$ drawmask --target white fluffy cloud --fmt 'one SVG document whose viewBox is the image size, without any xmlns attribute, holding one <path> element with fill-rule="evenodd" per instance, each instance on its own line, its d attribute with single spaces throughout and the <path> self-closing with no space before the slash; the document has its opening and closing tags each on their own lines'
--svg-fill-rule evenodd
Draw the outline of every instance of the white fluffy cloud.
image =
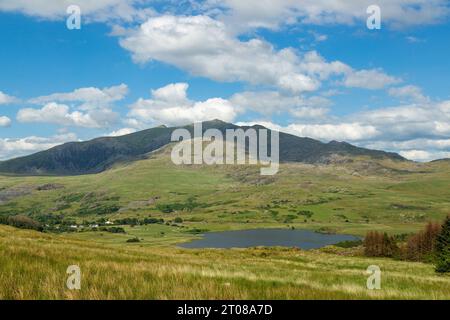
<svg viewBox="0 0 450 320">
<path fill-rule="evenodd" d="M 383 71 L 379 70 L 362 70 L 358 71 L 353 71 L 348 73 L 345 78 L 343 84 L 348 87 L 370 89 L 374 90 L 383 88 L 401 82 L 401 80 L 397 78 L 387 75 Z"/>
<path fill-rule="evenodd" d="M 123 128 L 116 130 L 109 133 L 107 136 L 115 137 L 117 136 L 121 136 L 133 133 L 137 131 L 135 128 Z"/>
<path fill-rule="evenodd" d="M 256 121 L 254 122 L 240 122 L 239 125 L 250 125 L 259 124 L 271 129 L 280 131 L 303 137 L 308 137 L 324 141 L 336 140 L 345 141 L 356 141 L 366 139 L 374 138 L 381 133 L 373 126 L 356 123 L 320 124 L 291 124 L 287 126 L 282 126 L 266 121 Z"/>
<path fill-rule="evenodd" d="M 76 89 L 74 91 L 65 93 L 54 93 L 46 96 L 42 96 L 30 99 L 29 103 L 40 104 L 44 104 L 50 102 L 81 102 L 82 104 L 79 108 L 85 110 L 107 106 L 113 102 L 121 100 L 128 94 L 128 86 L 124 84 L 101 89 L 94 87 L 88 87 Z"/>
<path fill-rule="evenodd" d="M 326 98 L 319 96 L 315 96 L 307 98 L 296 95 L 286 95 L 276 91 L 268 91 L 254 92 L 248 91 L 246 92 L 238 93 L 229 98 L 232 104 L 242 110 L 252 110 L 265 115 L 270 115 L 274 113 L 285 112 L 289 112 L 294 116 L 298 118 L 320 118 L 326 115 L 329 111 L 328 107 L 331 105 L 331 101 Z"/>
<path fill-rule="evenodd" d="M 299 93 L 317 90 L 322 82 L 332 76 L 345 76 L 345 86 L 373 89 L 379 89 L 400 81 L 384 73 L 380 70 L 354 70 L 349 66 L 339 61 L 328 62 L 315 51 L 308 52 L 301 55 L 292 48 L 277 50 L 269 43 L 263 40 L 254 38 L 247 41 L 242 41 L 230 33 L 229 29 L 224 23 L 206 16 L 163 16 L 150 18 L 137 29 L 129 31 L 120 41 L 121 46 L 130 51 L 134 60 L 140 63 L 156 60 L 171 64 L 192 74 L 223 82 L 241 81 L 256 85 L 268 85 L 288 92 Z"/>
<path fill-rule="evenodd" d="M 70 92 L 56 93 L 31 99 L 27 102 L 34 104 L 42 105 L 42 108 L 21 108 L 17 114 L 17 121 L 24 123 L 48 123 L 57 124 L 63 126 L 72 126 L 90 128 L 102 128 L 109 127 L 115 123 L 118 118 L 118 114 L 112 110 L 113 103 L 124 99 L 128 92 L 128 87 L 124 84 L 103 88 L 89 87 L 79 88 Z M 71 103 L 70 106 L 65 103 Z"/>
<path fill-rule="evenodd" d="M 429 98 L 425 96 L 422 92 L 421 88 L 411 85 L 406 86 L 392 88 L 390 88 L 388 92 L 391 96 L 399 98 L 423 103 L 429 101 Z"/>
<path fill-rule="evenodd" d="M 141 127 L 140 123 L 155 124 L 161 124 L 176 125 L 215 119 L 216 118 L 226 121 L 233 121 L 237 114 L 236 108 L 227 100 L 220 98 L 212 98 L 205 101 L 192 101 L 187 98 L 188 83 L 177 83 L 171 84 L 153 91 L 151 99 L 145 99 L 141 98 L 132 105 L 130 107 L 129 117 L 131 117 L 127 123 L 132 126 Z"/>
<path fill-rule="evenodd" d="M 447 110 L 448 102 L 442 103 L 416 104 L 395 107 L 378 109 L 353 115 L 352 118 L 374 125 L 378 127 L 382 128 L 383 134 L 391 139 L 404 140 L 410 140 L 420 137 L 440 139 L 450 135 L 450 109 Z"/>
<path fill-rule="evenodd" d="M 316 51 L 310 51 L 305 53 L 299 63 L 299 67 L 301 71 L 311 76 L 313 76 L 321 80 L 325 80 L 334 75 L 345 75 L 354 72 L 352 68 L 344 63 L 339 61 L 328 62 Z"/>
<path fill-rule="evenodd" d="M 369 125 L 364 125 L 356 122 L 354 123 L 322 124 L 292 124 L 287 127 L 288 131 L 300 136 L 309 137 L 327 141 L 333 140 L 348 141 L 355 141 L 374 138 L 380 134 L 376 127 Z"/>
<path fill-rule="evenodd" d="M 419 138 L 410 140 L 402 141 L 374 141 L 367 144 L 369 148 L 379 149 L 400 150 L 405 150 L 403 151 L 410 150 L 424 149 L 433 150 L 450 150 L 450 139 L 434 139 Z"/>
<path fill-rule="evenodd" d="M 134 60 L 141 63 L 153 60 L 162 61 L 174 65 L 195 75 L 202 76 L 219 81 L 244 81 L 253 84 L 267 84 L 295 92 L 310 91 L 318 88 L 319 82 L 302 72 L 299 67 L 299 56 L 291 49 L 275 50 L 271 44 L 259 39 L 252 39 L 248 41 L 241 41 L 228 33 L 223 23 L 205 16 L 190 16 L 186 17 L 168 16 L 163 16 L 150 19 L 120 41 L 121 45 L 132 53 Z"/>
<path fill-rule="evenodd" d="M 290 133 L 295 135 L 315 138 L 325 141 L 336 140 L 347 141 L 360 146 L 375 149 L 398 152 L 405 157 L 412 160 L 425 161 L 448 157 L 450 153 L 450 101 L 433 102 L 426 100 L 428 102 L 380 109 L 353 114 L 349 116 L 329 119 L 325 118 L 315 124 L 298 122 L 294 122 L 286 126 L 282 126 L 269 122 L 259 121 L 250 124 L 259 123 L 273 129 Z"/>
<path fill-rule="evenodd" d="M 267 0 L 229 0 L 219 1 L 212 0 L 205 3 L 210 10 L 219 7 L 224 8 L 221 18 L 241 30 L 261 27 L 275 29 L 281 25 L 299 22 L 305 24 L 353 24 L 358 21 L 363 24 L 367 17 L 366 10 L 369 5 L 377 4 L 381 10 L 383 21 L 396 27 L 400 27 L 438 23 L 449 16 L 449 3 L 445 0 L 379 0 L 375 3 L 371 0 L 279 0 L 275 1 Z"/>
<path fill-rule="evenodd" d="M 0 105 L 4 104 L 8 104 L 16 102 L 18 99 L 12 96 L 8 95 L 1 91 L 0 92 Z"/>
<path fill-rule="evenodd" d="M 136 8 L 135 4 L 141 1 L 136 0 L 98 0 L 94 1 L 88 0 L 0 0 L 0 11 L 11 12 L 19 12 L 31 16 L 53 20 L 65 18 L 69 15 L 65 12 L 70 5 L 79 5 L 81 12 L 83 21 L 98 21 L 103 22 L 113 20 L 117 20 L 132 21 L 137 18 L 147 15 L 153 10 L 140 10 Z"/>
<path fill-rule="evenodd" d="M 434 160 L 439 159 L 450 158 L 450 152 L 431 152 L 423 150 L 410 150 L 406 151 L 402 151 L 398 152 L 404 157 L 411 160 L 422 162 Z"/>
<path fill-rule="evenodd" d="M 67 133 L 65 134 L 57 135 L 50 137 L 41 137 L 33 136 L 22 138 L 12 138 L 0 139 L 0 160 L 9 159 L 7 158 L 16 157 L 48 149 L 55 146 L 66 142 L 73 141 L 77 141 L 77 136 L 72 133 Z"/>
<path fill-rule="evenodd" d="M 188 1 L 195 11 L 211 14 L 233 26 L 233 28 L 241 31 L 260 27 L 273 29 L 285 24 L 292 24 L 298 22 L 305 24 L 351 24 L 358 21 L 363 22 L 367 17 L 366 10 L 368 6 L 374 4 L 372 0 L 244 0 L 225 0 L 221 1 L 213 0 Z M 13 12 L 19 12 L 32 16 L 49 19 L 60 19 L 67 16 L 66 10 L 69 5 L 79 5 L 87 21 L 100 21 L 121 20 L 130 22 L 156 13 L 151 6 L 154 1 L 132 0 L 32 0 L 0 0 L 0 11 Z M 383 21 L 395 26 L 408 26 L 438 23 L 448 16 L 449 12 L 448 2 L 444 0 L 378 0 L 376 4 L 381 8 Z M 172 12 L 177 10 L 178 0 L 164 4 L 165 9 Z"/>
<path fill-rule="evenodd" d="M 293 116 L 300 119 L 319 119 L 323 118 L 328 114 L 329 110 L 328 108 L 318 107 L 299 107 L 301 108 L 297 108 L 290 111 Z"/>
<path fill-rule="evenodd" d="M 0 127 L 6 127 L 10 126 L 11 122 L 10 118 L 6 116 L 0 116 Z"/>
<path fill-rule="evenodd" d="M 69 106 L 62 104 L 51 102 L 38 109 L 28 108 L 20 109 L 17 115 L 17 121 L 24 123 L 51 123 L 66 126 L 75 126 L 91 128 L 98 128 L 107 127 L 116 121 L 117 117 L 116 113 L 109 109 L 97 109 L 85 113 L 78 111 L 70 112 Z"/>
</svg>

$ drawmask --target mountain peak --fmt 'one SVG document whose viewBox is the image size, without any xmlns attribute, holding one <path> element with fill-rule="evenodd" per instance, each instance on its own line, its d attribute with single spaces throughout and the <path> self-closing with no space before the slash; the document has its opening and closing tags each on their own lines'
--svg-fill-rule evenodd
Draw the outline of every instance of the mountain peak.
<svg viewBox="0 0 450 320">
<path fill-rule="evenodd" d="M 27 156 L 0 162 L 0 172 L 17 174 L 50 175 L 73 175 L 95 173 L 103 171 L 120 162 L 134 161 L 144 158 L 149 153 L 171 143 L 171 134 L 175 128 L 193 128 L 193 124 L 186 126 L 169 128 L 161 126 L 144 130 L 118 137 L 97 138 L 89 141 L 67 143 Z M 336 154 L 347 156 L 369 156 L 375 158 L 389 158 L 397 160 L 406 160 L 398 154 L 375 150 L 360 148 L 345 142 L 333 141 L 329 143 L 325 143 L 309 138 L 304 138 L 281 132 L 279 138 L 280 162 L 326 163 L 326 159 Z M 242 127 L 217 119 L 203 122 L 203 129 L 215 128 L 225 134 L 226 129 L 249 128 L 248 126 Z M 252 128 L 266 128 L 256 124 Z"/>
</svg>

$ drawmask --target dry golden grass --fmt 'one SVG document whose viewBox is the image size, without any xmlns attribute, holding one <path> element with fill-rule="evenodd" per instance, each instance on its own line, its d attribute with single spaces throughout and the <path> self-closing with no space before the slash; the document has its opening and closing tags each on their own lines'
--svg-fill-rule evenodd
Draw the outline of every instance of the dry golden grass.
<svg viewBox="0 0 450 320">
<path fill-rule="evenodd" d="M 339 255 L 325 252 L 275 248 L 269 249 L 209 250 L 188 250 L 166 247 L 110 246 L 2 226 L 0 226 L 0 299 L 7 299 L 373 299 L 450 299 L 450 277 L 435 275 L 432 265 L 396 261 L 385 259 L 372 259 Z M 382 290 L 368 290 L 366 286 L 366 268 L 372 264 L 380 265 L 382 272 Z M 82 274 L 81 290 L 70 290 L 66 288 L 66 267 L 76 264 L 80 266 Z"/>
</svg>

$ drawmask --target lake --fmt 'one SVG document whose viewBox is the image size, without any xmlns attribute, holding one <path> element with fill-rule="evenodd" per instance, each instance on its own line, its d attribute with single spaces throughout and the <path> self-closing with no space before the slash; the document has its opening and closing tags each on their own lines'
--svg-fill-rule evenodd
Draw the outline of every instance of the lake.
<svg viewBox="0 0 450 320">
<path fill-rule="evenodd" d="M 323 234 L 308 230 L 274 229 L 254 229 L 250 230 L 241 230 L 233 231 L 213 232 L 205 233 L 201 239 L 192 240 L 192 241 L 177 245 L 184 248 L 243 248 L 261 246 L 273 246 L 296 247 L 304 249 L 313 249 L 335 244 L 342 241 L 350 241 L 359 240 L 360 238 L 352 235 L 330 234 Z"/>
</svg>

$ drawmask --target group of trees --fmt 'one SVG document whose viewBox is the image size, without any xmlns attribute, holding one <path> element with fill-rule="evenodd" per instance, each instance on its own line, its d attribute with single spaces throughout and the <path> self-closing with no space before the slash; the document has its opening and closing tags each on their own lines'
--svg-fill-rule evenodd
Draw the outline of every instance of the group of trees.
<svg viewBox="0 0 450 320">
<path fill-rule="evenodd" d="M 138 225 L 157 224 L 163 224 L 165 219 L 150 217 L 139 220 L 138 218 L 127 217 L 129 218 L 125 218 L 119 219 L 114 220 L 114 223 L 118 225 L 129 225 L 133 226 Z"/>
<path fill-rule="evenodd" d="M 429 262 L 433 260 L 433 256 L 436 248 L 436 244 L 437 238 L 441 230 L 441 224 L 437 223 L 430 222 L 426 225 L 425 229 L 410 237 L 407 241 L 405 251 L 406 259 L 413 261 L 427 261 Z"/>
<path fill-rule="evenodd" d="M 442 225 L 438 223 L 429 222 L 423 230 L 409 237 L 405 243 L 398 243 L 398 239 L 385 233 L 373 231 L 368 232 L 364 240 L 364 255 L 372 257 L 391 257 L 405 260 L 414 261 L 432 262 L 436 264 L 436 272 L 450 272 L 450 216 L 448 216 Z"/>
<path fill-rule="evenodd" d="M 450 272 L 450 217 L 447 218 L 442 226 L 441 231 L 437 237 L 435 245 L 436 257 L 436 271 L 441 273 L 446 272 Z"/>
<path fill-rule="evenodd" d="M 364 252 L 366 256 L 377 257 L 394 257 L 398 254 L 399 250 L 396 241 L 393 236 L 388 236 L 387 233 L 382 233 L 375 231 L 371 231 L 367 233 L 367 234 L 364 240 Z"/>
<path fill-rule="evenodd" d="M 15 216 L 1 217 L 0 218 L 0 224 L 3 224 L 13 226 L 19 228 L 26 229 L 30 229 L 40 231 L 44 230 L 42 224 L 37 221 L 36 221 L 29 217 L 22 215 L 13 215 Z"/>
</svg>

